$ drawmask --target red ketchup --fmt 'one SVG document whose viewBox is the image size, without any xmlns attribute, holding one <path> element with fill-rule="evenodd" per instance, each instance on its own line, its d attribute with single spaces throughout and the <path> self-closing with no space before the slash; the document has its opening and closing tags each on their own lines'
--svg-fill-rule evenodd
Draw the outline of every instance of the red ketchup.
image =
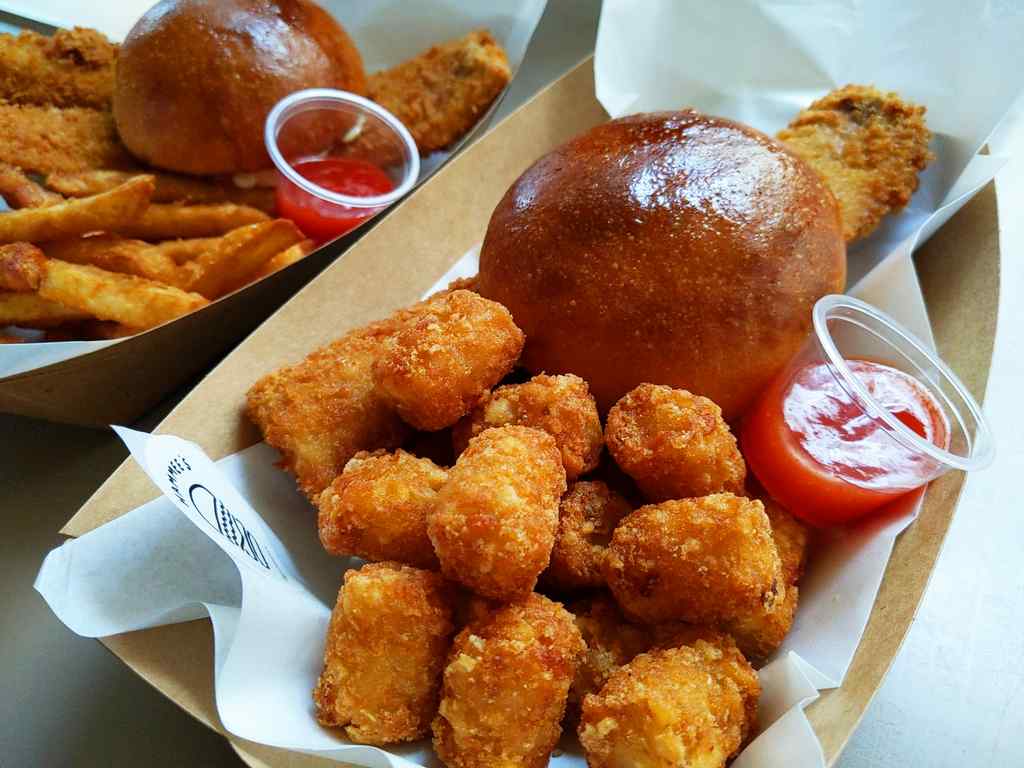
<svg viewBox="0 0 1024 768">
<path fill-rule="evenodd" d="M 895 440 L 884 422 L 869 415 L 843 389 L 827 365 L 813 362 L 790 377 L 780 376 L 759 399 L 744 419 L 741 437 L 743 451 L 750 468 L 771 496 L 799 517 L 814 525 L 831 525 L 849 522 L 924 484 L 933 474 L 933 460 Z M 942 409 L 932 394 L 913 377 L 889 366 L 865 360 L 847 360 L 849 368 L 876 401 L 919 436 L 946 450 L 951 429 Z"/>
<path fill-rule="evenodd" d="M 276 191 L 276 202 L 279 215 L 292 220 L 308 237 L 322 243 L 346 233 L 377 212 L 377 208 L 358 208 L 341 205 L 318 198 L 281 176 Z M 346 158 L 325 158 L 293 162 L 293 168 L 302 176 L 325 189 L 352 197 L 369 197 L 385 194 L 393 190 L 395 185 L 391 178 L 378 166 L 362 160 Z"/>
</svg>

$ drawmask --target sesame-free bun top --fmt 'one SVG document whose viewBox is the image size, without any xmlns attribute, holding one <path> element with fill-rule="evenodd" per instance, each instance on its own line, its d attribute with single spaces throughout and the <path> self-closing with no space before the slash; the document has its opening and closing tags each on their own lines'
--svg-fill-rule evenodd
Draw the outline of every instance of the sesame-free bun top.
<svg viewBox="0 0 1024 768">
<path fill-rule="evenodd" d="M 336 20 L 310 0 L 162 0 L 141 17 L 122 44 L 118 60 L 113 101 L 114 118 L 123 143 L 137 157 L 155 166 L 185 173 L 208 174 L 261 170 L 271 165 L 262 139 L 265 117 L 277 101 L 296 90 L 323 86 L 365 94 L 366 80 L 360 55 L 348 35 Z"/>
<path fill-rule="evenodd" d="M 574 373 L 587 380 L 602 412 L 639 383 L 666 384 L 712 398 L 730 420 L 736 418 L 798 349 L 811 329 L 812 306 L 822 295 L 843 291 L 847 266 L 837 201 L 815 172 L 777 141 L 747 126 L 688 110 L 630 116 L 599 125 L 539 159 L 508 190 L 491 217 L 481 254 L 478 291 L 508 307 L 527 338 L 522 363 L 533 372 Z"/>
</svg>

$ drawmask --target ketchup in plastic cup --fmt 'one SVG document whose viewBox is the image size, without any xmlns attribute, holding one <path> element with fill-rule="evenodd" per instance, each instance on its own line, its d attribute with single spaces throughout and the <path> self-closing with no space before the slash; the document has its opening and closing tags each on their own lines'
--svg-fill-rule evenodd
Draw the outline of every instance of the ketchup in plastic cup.
<svg viewBox="0 0 1024 768">
<path fill-rule="evenodd" d="M 852 297 L 832 295 L 818 301 L 813 311 L 814 332 L 802 350 L 764 392 L 744 417 L 741 432 L 743 453 L 753 474 L 775 500 L 809 523 L 819 526 L 843 524 L 861 517 L 952 469 L 969 470 L 982 468 L 993 460 L 993 440 L 980 408 L 953 372 L 924 344 L 882 312 Z"/>
<path fill-rule="evenodd" d="M 419 176 L 419 155 L 414 140 L 398 119 L 377 104 L 355 94 L 331 89 L 309 89 L 291 94 L 276 105 L 267 118 L 264 135 L 268 152 L 279 173 L 276 198 L 279 215 L 293 220 L 308 237 L 322 243 L 344 234 L 396 201 L 412 188 Z"/>
</svg>

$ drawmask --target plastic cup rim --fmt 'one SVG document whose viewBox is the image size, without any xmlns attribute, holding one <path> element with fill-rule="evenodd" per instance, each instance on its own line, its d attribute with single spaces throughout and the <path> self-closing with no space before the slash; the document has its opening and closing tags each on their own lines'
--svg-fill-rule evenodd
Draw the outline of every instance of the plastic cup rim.
<svg viewBox="0 0 1024 768">
<path fill-rule="evenodd" d="M 928 346 L 886 313 L 863 301 L 847 295 L 831 294 L 818 299 L 813 310 L 813 325 L 817 339 L 824 350 L 830 364 L 839 372 L 845 385 L 872 408 L 897 438 L 908 448 L 927 455 L 949 467 L 966 471 L 981 469 L 990 464 L 994 456 L 994 448 L 991 431 L 980 406 L 953 371 Z M 948 381 L 966 406 L 976 425 L 975 436 L 968 435 L 970 451 L 968 455 L 961 456 L 944 449 L 923 438 L 898 419 L 871 395 L 864 384 L 853 374 L 829 333 L 827 321 L 837 308 L 852 309 L 882 323 L 886 330 L 917 351 Z M 897 345 L 884 336 L 880 337 L 898 349 Z"/>
<path fill-rule="evenodd" d="M 412 189 L 419 177 L 420 163 L 418 149 L 408 129 L 392 113 L 366 98 L 346 91 L 324 88 L 313 88 L 297 91 L 280 100 L 269 113 L 264 126 L 264 140 L 269 155 L 276 168 L 291 182 L 308 193 L 322 200 L 347 207 L 368 209 L 385 207 L 399 199 Z M 341 104 L 354 105 L 377 116 L 397 134 L 405 145 L 410 159 L 404 180 L 391 191 L 382 195 L 358 197 L 345 195 L 325 188 L 301 175 L 283 156 L 277 144 L 277 136 L 282 122 L 297 107 L 307 102 L 324 100 Z"/>
</svg>

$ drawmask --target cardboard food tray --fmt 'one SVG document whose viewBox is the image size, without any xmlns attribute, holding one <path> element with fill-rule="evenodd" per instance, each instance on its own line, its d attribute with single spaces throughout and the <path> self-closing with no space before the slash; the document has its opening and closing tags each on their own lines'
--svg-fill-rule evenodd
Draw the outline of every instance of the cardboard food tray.
<svg viewBox="0 0 1024 768">
<path fill-rule="evenodd" d="M 393 208 L 356 227 L 353 231 L 321 246 L 296 263 L 241 288 L 193 312 L 109 346 L 18 373 L 0 377 L 0 412 L 88 426 L 133 422 L 178 387 L 190 381 L 273 312 L 323 268 L 335 260 L 390 213 Z M 448 149 L 425 156 L 416 189 L 463 149 L 477 139 L 485 130 L 508 92 L 507 85 L 482 115 L 472 129 Z M 0 10 L 0 22 L 14 29 L 29 29 L 49 35 L 58 27 Z M 522 63 L 512 60 L 513 78 Z"/>
<path fill-rule="evenodd" d="M 458 258 L 482 239 L 492 209 L 511 182 L 537 157 L 576 134 L 608 118 L 594 96 L 592 64 L 589 58 L 502 122 L 427 183 L 284 306 L 216 367 L 156 429 L 198 442 L 214 460 L 243 449 L 261 439 L 242 414 L 246 389 L 263 373 L 296 360 L 342 332 L 417 299 Z M 994 187 L 990 184 L 919 251 L 915 260 L 940 353 L 979 400 L 983 396 L 991 360 L 998 301 L 998 232 Z M 862 642 L 842 687 L 824 693 L 807 711 L 831 766 L 860 719 L 904 639 L 929 579 L 963 485 L 963 474 L 953 472 L 929 486 L 919 518 L 898 539 Z M 213 698 L 212 635 L 209 622 L 204 620 L 104 638 L 103 643 L 129 666 L 193 716 L 222 733 Z M 61 531 L 70 536 L 81 535 L 159 495 L 137 465 L 126 460 Z M 251 766 L 325 766 L 337 763 L 227 737 L 244 760 Z"/>
</svg>

